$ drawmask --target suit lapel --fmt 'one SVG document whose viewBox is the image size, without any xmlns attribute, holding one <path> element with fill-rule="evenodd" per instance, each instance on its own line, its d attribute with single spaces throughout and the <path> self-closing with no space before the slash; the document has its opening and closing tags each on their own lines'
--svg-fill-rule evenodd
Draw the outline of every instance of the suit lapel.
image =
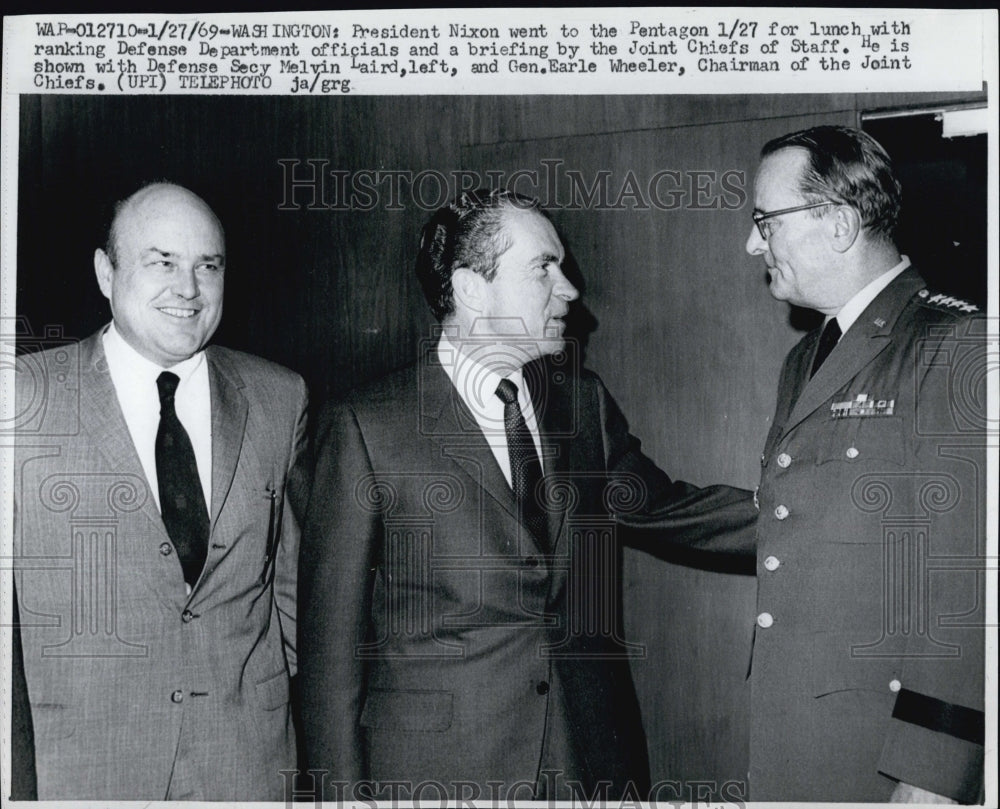
<svg viewBox="0 0 1000 809">
<path fill-rule="evenodd" d="M 572 415 L 568 409 L 574 397 L 566 396 L 563 390 L 557 389 L 544 360 L 525 366 L 524 377 L 530 393 L 537 423 L 539 428 L 542 451 L 542 461 L 546 484 L 546 504 L 568 503 L 567 499 L 553 488 L 568 480 L 570 442 L 568 438 Z M 566 507 L 548 507 L 547 511 L 550 542 L 552 551 L 557 548 L 566 514 Z"/>
<path fill-rule="evenodd" d="M 862 313 L 848 330 L 812 379 L 807 379 L 814 351 L 805 351 L 799 372 L 798 383 L 801 391 L 782 432 L 787 433 L 827 401 L 891 344 L 893 326 L 906 304 L 925 284 L 911 267 L 890 283 Z"/>
<path fill-rule="evenodd" d="M 109 371 L 103 348 L 101 331 L 81 344 L 81 426 L 90 436 L 90 445 L 96 449 L 116 473 L 135 475 L 146 483 L 147 495 L 140 509 L 143 519 L 147 519 L 151 531 L 131 530 L 119 532 L 120 542 L 154 542 L 158 544 L 171 541 L 131 438 Z M 176 565 L 176 577 L 161 575 L 162 569 L 142 564 L 138 569 L 148 583 L 150 589 L 166 604 L 173 608 L 184 601 L 180 564 Z"/>
<path fill-rule="evenodd" d="M 236 471 L 244 438 L 248 411 L 248 403 L 242 391 L 243 382 L 239 375 L 223 361 L 210 346 L 206 351 L 208 363 L 212 417 L 212 506 L 211 525 L 213 530 L 230 491 Z"/>
<path fill-rule="evenodd" d="M 146 482 L 146 496 L 140 510 L 167 541 L 167 533 L 131 437 L 109 372 L 102 341 L 103 329 L 80 343 L 81 376 L 80 409 L 80 426 L 91 435 L 91 444 L 104 458 L 110 469 L 117 473 L 135 476 Z"/>
<path fill-rule="evenodd" d="M 468 409 L 444 370 L 437 361 L 436 349 L 430 349 L 420 364 L 419 405 L 421 413 L 421 428 L 440 446 L 442 456 L 456 464 L 489 496 L 493 499 L 517 521 L 517 505 L 512 491 L 493 453 L 472 413 Z"/>
</svg>

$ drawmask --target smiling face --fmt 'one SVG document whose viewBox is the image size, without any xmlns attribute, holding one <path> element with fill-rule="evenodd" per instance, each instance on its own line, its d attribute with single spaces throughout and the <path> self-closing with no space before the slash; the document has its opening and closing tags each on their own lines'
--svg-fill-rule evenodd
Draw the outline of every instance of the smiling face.
<svg viewBox="0 0 1000 809">
<path fill-rule="evenodd" d="M 842 281 L 835 269 L 837 255 L 830 247 L 835 222 L 833 215 L 834 206 L 783 214 L 766 221 L 771 233 L 766 242 L 753 225 L 745 247 L 748 253 L 762 256 L 769 272 L 771 294 L 777 299 L 826 313 L 835 312 L 843 302 Z M 775 211 L 810 203 L 799 190 L 799 182 L 808 164 L 808 153 L 802 148 L 785 148 L 764 157 L 756 176 L 754 186 L 754 209 L 759 212 Z"/>
<path fill-rule="evenodd" d="M 553 226 L 546 217 L 536 211 L 511 207 L 504 211 L 503 239 L 510 245 L 500 256 L 496 273 L 491 281 L 481 281 L 481 306 L 478 315 L 477 331 L 481 334 L 489 333 L 524 351 L 527 361 L 560 351 L 564 346 L 565 317 L 571 301 L 580 295 L 563 273 L 561 266 L 566 254 Z"/>
<path fill-rule="evenodd" d="M 115 325 L 125 340 L 143 356 L 162 367 L 169 367 L 188 358 L 204 347 L 216 330 L 222 314 L 225 260 L 224 236 L 217 218 L 200 198 L 179 186 L 160 184 L 142 189 L 126 202 L 116 221 L 113 235 L 117 267 L 102 249 L 95 252 L 95 269 L 100 289 L 110 302 Z"/>
</svg>

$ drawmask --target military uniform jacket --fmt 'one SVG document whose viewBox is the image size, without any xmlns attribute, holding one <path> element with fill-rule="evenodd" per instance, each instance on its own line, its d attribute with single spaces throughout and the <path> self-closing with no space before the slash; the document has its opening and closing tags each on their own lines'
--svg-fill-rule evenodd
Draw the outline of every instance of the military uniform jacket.
<svg viewBox="0 0 1000 809">
<path fill-rule="evenodd" d="M 539 419 L 549 504 L 549 549 L 519 524 L 514 496 L 478 425 L 439 364 L 430 358 L 326 409 L 319 425 L 316 472 L 300 561 L 300 672 L 308 765 L 326 778 L 325 799 L 336 800 L 333 783 L 346 782 L 349 791 L 365 780 L 400 783 L 404 799 L 422 783 L 424 800 L 450 795 L 530 799 L 533 794 L 569 794 L 559 786 L 574 780 L 589 798 L 599 788 L 612 795 L 645 795 L 649 775 L 645 742 L 628 661 L 640 649 L 622 640 L 620 548 L 613 513 L 637 513 L 656 501 L 669 536 L 710 543 L 720 530 L 743 528 L 749 546 L 756 512 L 747 493 L 725 487 L 701 489 L 670 480 L 641 453 L 614 401 L 593 373 L 525 373 Z"/>
<path fill-rule="evenodd" d="M 285 782 L 278 770 L 295 767 L 296 755 L 289 708 L 289 674 L 294 670 L 295 594 L 299 523 L 308 485 L 305 433 L 306 386 L 296 374 L 259 358 L 218 347 L 206 349 L 212 412 L 212 511 L 208 554 L 201 577 L 188 595 L 179 562 L 146 481 L 107 370 L 100 334 L 18 359 L 14 546 L 25 674 L 33 722 L 39 799 L 281 801 Z"/>
<path fill-rule="evenodd" d="M 977 800 L 983 773 L 983 633 L 985 533 L 985 325 L 973 306 L 930 292 L 911 268 L 895 279 L 856 320 L 812 379 L 808 379 L 820 332 L 809 333 L 789 354 L 783 369 L 775 418 L 764 448 L 759 494 L 757 611 L 751 673 L 750 799 L 786 801 L 885 801 L 898 780 L 964 801 Z"/>
</svg>

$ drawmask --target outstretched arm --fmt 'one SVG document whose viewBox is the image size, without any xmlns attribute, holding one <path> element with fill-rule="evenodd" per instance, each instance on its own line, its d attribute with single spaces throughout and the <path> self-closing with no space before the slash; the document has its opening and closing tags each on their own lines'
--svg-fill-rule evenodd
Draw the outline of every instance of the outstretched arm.
<svg viewBox="0 0 1000 809">
<path fill-rule="evenodd" d="M 758 513 L 752 492 L 724 485 L 700 487 L 681 481 L 674 481 L 641 452 L 640 440 L 629 433 L 626 419 L 602 383 L 598 381 L 596 393 L 605 443 L 606 462 L 611 484 L 641 487 L 642 494 L 637 503 L 630 503 L 628 511 L 616 513 L 617 522 L 625 529 L 622 534 L 628 544 L 658 555 L 671 552 L 671 545 L 702 552 L 747 556 L 755 555 L 755 524 Z"/>
</svg>

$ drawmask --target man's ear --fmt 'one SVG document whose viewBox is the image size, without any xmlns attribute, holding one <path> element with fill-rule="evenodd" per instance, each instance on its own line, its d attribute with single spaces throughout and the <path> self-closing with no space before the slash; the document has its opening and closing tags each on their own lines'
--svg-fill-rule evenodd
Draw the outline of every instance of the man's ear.
<svg viewBox="0 0 1000 809">
<path fill-rule="evenodd" d="M 478 313 L 483 311 L 484 286 L 487 282 L 483 276 L 466 267 L 461 267 L 454 270 L 452 276 L 452 286 L 455 302 L 470 311 Z"/>
<path fill-rule="evenodd" d="M 847 205 L 838 205 L 833 215 L 833 230 L 832 237 L 834 250 L 840 253 L 846 253 L 855 243 L 862 230 L 862 224 L 860 215 L 856 209 Z"/>
<path fill-rule="evenodd" d="M 112 276 L 114 272 L 114 267 L 109 257 L 102 248 L 97 248 L 94 253 L 94 265 L 95 273 L 99 287 L 103 295 L 110 300 L 112 296 Z"/>
</svg>

